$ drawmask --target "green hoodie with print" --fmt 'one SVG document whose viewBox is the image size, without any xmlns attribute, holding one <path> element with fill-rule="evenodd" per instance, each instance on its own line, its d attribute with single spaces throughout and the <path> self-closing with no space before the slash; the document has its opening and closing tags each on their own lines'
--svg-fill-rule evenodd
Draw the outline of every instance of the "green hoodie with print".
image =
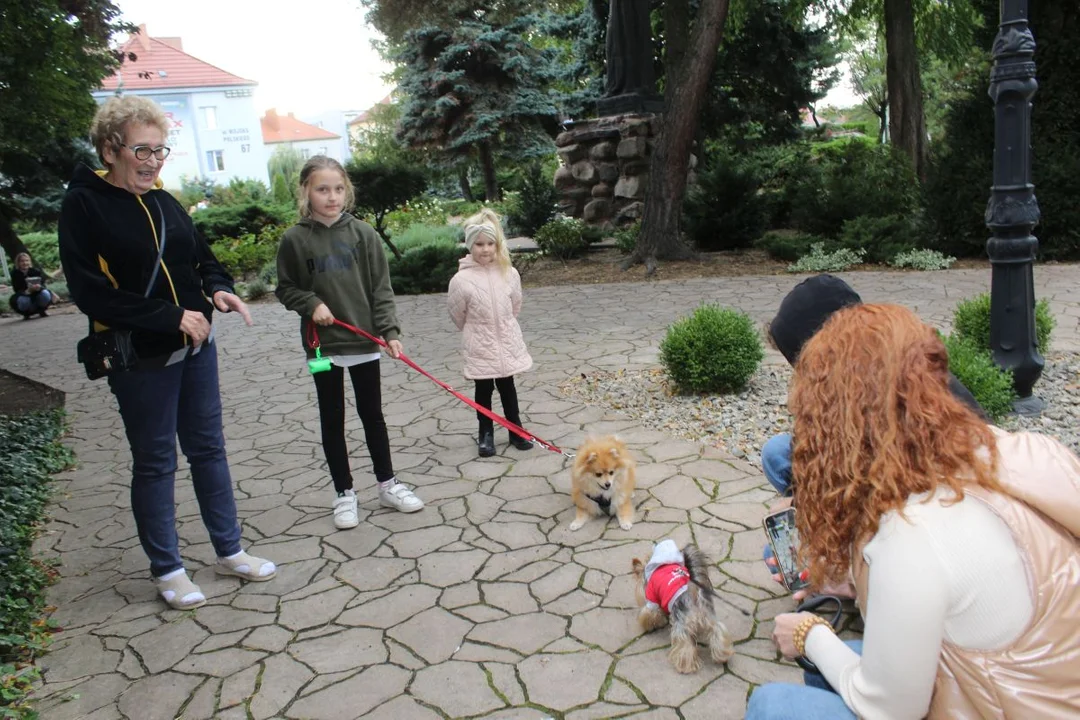
<svg viewBox="0 0 1080 720">
<path fill-rule="evenodd" d="M 301 340 L 309 358 L 315 355 L 308 342 L 308 328 L 313 312 L 322 303 L 326 304 L 335 318 L 389 341 L 398 338 L 400 332 L 387 260 L 379 237 L 369 224 L 345 213 L 330 227 L 306 217 L 284 233 L 277 252 L 278 285 L 274 293 L 283 305 L 301 316 Z M 348 330 L 335 326 L 316 326 L 323 355 L 352 355 L 372 353 L 380 350 L 376 344 Z"/>
</svg>

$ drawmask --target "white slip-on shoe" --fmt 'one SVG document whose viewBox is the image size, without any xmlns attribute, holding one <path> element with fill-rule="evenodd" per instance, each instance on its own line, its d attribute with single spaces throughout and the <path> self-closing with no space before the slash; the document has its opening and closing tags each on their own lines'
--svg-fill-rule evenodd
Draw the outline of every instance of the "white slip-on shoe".
<svg viewBox="0 0 1080 720">
<path fill-rule="evenodd" d="M 335 498 L 333 504 L 333 519 L 335 527 L 340 530 L 355 528 L 359 523 L 357 498 L 353 489 L 345 490 L 344 495 Z"/>
<path fill-rule="evenodd" d="M 387 490 L 379 492 L 380 505 L 384 507 L 391 508 L 407 513 L 417 512 L 424 507 L 423 502 L 405 485 L 399 482 L 396 483 Z"/>
</svg>

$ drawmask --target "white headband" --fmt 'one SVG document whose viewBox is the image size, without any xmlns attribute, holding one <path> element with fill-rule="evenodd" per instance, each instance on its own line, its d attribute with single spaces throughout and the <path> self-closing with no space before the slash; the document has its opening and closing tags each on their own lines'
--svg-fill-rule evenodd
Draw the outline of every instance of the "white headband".
<svg viewBox="0 0 1080 720">
<path fill-rule="evenodd" d="M 497 231 L 494 225 L 489 222 L 485 222 L 477 224 L 470 225 L 465 228 L 464 235 L 465 247 L 470 250 L 478 237 L 482 233 L 489 235 L 493 241 L 497 242 Z"/>
</svg>

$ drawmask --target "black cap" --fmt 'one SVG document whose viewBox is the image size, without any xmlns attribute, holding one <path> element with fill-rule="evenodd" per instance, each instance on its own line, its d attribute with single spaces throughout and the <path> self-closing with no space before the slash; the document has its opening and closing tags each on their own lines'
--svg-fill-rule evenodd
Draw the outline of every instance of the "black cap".
<svg viewBox="0 0 1080 720">
<path fill-rule="evenodd" d="M 862 298 L 843 280 L 830 274 L 822 274 L 802 281 L 785 296 L 776 315 L 769 326 L 769 333 L 776 346 L 790 363 L 794 364 L 803 346 L 824 324 L 833 313 L 847 306 L 860 303 Z"/>
</svg>

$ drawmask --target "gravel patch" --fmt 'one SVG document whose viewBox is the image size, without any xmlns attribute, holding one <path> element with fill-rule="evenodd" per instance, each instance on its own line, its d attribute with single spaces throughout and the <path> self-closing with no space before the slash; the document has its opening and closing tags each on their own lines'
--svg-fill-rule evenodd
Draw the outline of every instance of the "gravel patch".
<svg viewBox="0 0 1080 720">
<path fill-rule="evenodd" d="M 677 395 L 662 368 L 633 371 L 604 371 L 577 375 L 559 386 L 565 394 L 583 404 L 595 404 L 621 412 L 642 422 L 645 426 L 685 440 L 704 443 L 722 449 L 759 467 L 761 446 L 774 434 L 791 430 L 786 404 L 788 385 L 792 371 L 786 364 L 762 366 L 742 393 L 727 395 Z M 1047 402 L 1047 407 L 1040 417 L 1010 416 L 999 424 L 1006 430 L 1030 430 L 1054 436 L 1076 453 L 1080 455 L 1080 353 L 1052 353 L 1047 358 L 1043 374 L 1034 393 Z"/>
</svg>

